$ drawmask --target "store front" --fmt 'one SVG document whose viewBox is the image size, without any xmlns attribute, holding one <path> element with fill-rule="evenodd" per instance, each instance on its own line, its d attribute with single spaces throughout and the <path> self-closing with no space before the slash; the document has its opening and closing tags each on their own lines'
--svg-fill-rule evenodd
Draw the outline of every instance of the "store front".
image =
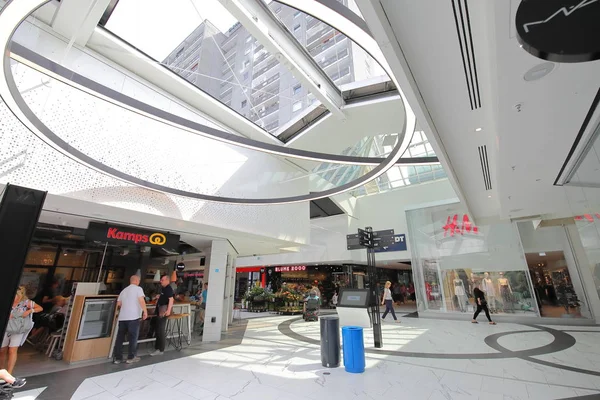
<svg viewBox="0 0 600 400">
<path fill-rule="evenodd" d="M 150 307 L 153 296 L 159 292 L 159 280 L 161 275 L 169 275 L 176 294 L 178 307 L 187 313 L 191 312 L 191 297 L 199 289 L 204 278 L 205 257 L 196 249 L 181 241 L 178 235 L 167 232 L 104 223 L 90 222 L 87 228 L 79 228 L 62 225 L 38 224 L 29 249 L 20 282 L 25 287 L 27 297 L 44 307 L 44 311 L 34 315 L 35 327 L 20 350 L 16 371 L 20 374 L 31 375 L 45 372 L 45 368 L 57 368 L 55 363 L 82 361 L 78 357 L 107 358 L 114 332 L 113 318 L 116 311 L 116 299 L 121 290 L 128 285 L 130 276 L 136 274 L 141 277 L 141 285 Z M 58 361 L 44 353 L 47 349 L 52 333 L 65 333 L 60 349 L 62 361 Z M 80 341 L 99 340 L 98 352 L 79 353 L 76 344 Z M 69 341 L 66 337 L 67 326 L 70 330 L 82 328 L 89 337 L 78 335 L 78 339 Z M 85 309 L 97 307 L 101 312 L 85 314 Z M 140 338 L 149 333 L 145 326 L 140 332 Z M 88 297 L 87 303 L 77 303 L 84 295 Z M 51 298 L 49 302 L 43 303 L 44 297 Z M 98 316 L 99 320 L 90 320 L 91 316 Z M 79 326 L 87 322 L 85 329 Z"/>
<path fill-rule="evenodd" d="M 592 308 L 582 272 L 591 273 L 581 269 L 583 251 L 578 252 L 572 243 L 581 239 L 569 227 L 575 228 L 575 222 L 563 221 L 536 225 L 533 221 L 509 222 L 478 226 L 471 222 L 462 205 L 457 203 L 406 211 L 408 226 L 412 244 L 412 263 L 416 289 L 418 310 L 425 316 L 433 316 L 443 314 L 467 314 L 474 311 L 473 289 L 477 286 L 485 292 L 492 315 L 513 319 L 551 318 L 574 319 L 593 321 Z"/>
</svg>

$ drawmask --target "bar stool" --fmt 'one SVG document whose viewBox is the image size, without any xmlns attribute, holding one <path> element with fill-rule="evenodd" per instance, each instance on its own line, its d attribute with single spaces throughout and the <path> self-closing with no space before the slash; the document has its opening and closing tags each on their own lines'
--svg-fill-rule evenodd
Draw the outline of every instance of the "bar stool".
<svg viewBox="0 0 600 400">
<path fill-rule="evenodd" d="M 177 351 L 181 350 L 183 346 L 183 341 L 182 339 L 183 335 L 182 326 L 182 322 L 185 318 L 189 318 L 190 315 L 186 313 L 187 314 L 172 314 L 167 317 L 166 333 L 169 340 L 168 344 L 173 346 Z"/>
</svg>

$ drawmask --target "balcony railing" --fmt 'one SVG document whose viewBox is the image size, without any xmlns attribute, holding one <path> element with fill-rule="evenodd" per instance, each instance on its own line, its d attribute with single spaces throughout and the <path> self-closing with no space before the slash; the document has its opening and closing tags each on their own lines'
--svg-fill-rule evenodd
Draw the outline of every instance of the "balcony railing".
<svg viewBox="0 0 600 400">
<path fill-rule="evenodd" d="M 266 66 L 260 69 L 255 73 L 253 74 L 252 78 L 253 80 L 262 75 L 279 64 L 277 60 L 274 60 L 271 62 Z"/>
<path fill-rule="evenodd" d="M 254 90 L 260 90 L 266 87 L 272 83 L 276 81 L 280 78 L 280 74 L 278 73 L 277 73 L 270 78 L 264 81 L 253 87 Z"/>
<path fill-rule="evenodd" d="M 326 26 L 320 31 L 313 35 L 307 39 L 307 47 L 311 46 L 314 42 L 318 40 L 322 37 L 334 31 L 332 27 Z"/>
<path fill-rule="evenodd" d="M 309 50 L 310 55 L 314 58 L 323 52 L 339 43 L 343 42 L 346 38 L 342 33 L 336 32 L 334 36 L 325 41 Z"/>
<path fill-rule="evenodd" d="M 277 93 L 265 93 L 258 97 L 253 100 L 253 103 L 255 107 L 261 106 L 264 103 L 268 101 L 278 95 Z"/>
<path fill-rule="evenodd" d="M 347 50 L 346 48 L 339 52 L 335 55 L 321 62 L 318 62 L 318 64 L 321 68 L 325 68 L 330 66 L 343 59 L 348 56 L 348 48 Z"/>
<path fill-rule="evenodd" d="M 252 120 L 254 116 L 257 119 L 266 117 L 274 113 L 279 110 L 279 103 L 276 103 L 276 104 L 258 112 L 257 114 L 256 112 L 251 116 Z"/>
</svg>

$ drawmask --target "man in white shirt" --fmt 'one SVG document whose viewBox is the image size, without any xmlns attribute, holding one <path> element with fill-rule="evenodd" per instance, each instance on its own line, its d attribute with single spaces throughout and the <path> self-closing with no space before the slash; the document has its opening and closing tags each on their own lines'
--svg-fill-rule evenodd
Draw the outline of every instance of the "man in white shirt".
<svg viewBox="0 0 600 400">
<path fill-rule="evenodd" d="M 130 285 L 121 291 L 117 301 L 117 305 L 120 310 L 118 320 L 118 331 L 114 351 L 114 364 L 119 364 L 123 362 L 123 345 L 125 337 L 126 331 L 129 338 L 129 348 L 127 364 L 138 362 L 140 358 L 136 356 L 137 350 L 137 344 L 139 333 L 141 320 L 145 320 L 148 316 L 147 311 L 144 292 L 139 286 L 140 282 L 140 277 L 134 274 L 130 279 Z"/>
</svg>

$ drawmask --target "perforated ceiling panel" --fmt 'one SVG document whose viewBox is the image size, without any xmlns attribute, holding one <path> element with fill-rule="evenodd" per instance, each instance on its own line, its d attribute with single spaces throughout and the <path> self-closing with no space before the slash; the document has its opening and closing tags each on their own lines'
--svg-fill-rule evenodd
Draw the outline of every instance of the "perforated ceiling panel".
<svg viewBox="0 0 600 400">
<path fill-rule="evenodd" d="M 276 206 L 243 206 L 209 203 L 156 192 L 125 183 L 90 169 L 68 158 L 47 145 L 35 136 L 21 124 L 0 99 L 0 182 L 17 184 L 41 190 L 46 190 L 50 193 L 69 197 L 172 218 L 182 219 L 243 232 L 247 232 L 282 239 L 306 240 L 309 224 L 307 203 Z"/>
</svg>

